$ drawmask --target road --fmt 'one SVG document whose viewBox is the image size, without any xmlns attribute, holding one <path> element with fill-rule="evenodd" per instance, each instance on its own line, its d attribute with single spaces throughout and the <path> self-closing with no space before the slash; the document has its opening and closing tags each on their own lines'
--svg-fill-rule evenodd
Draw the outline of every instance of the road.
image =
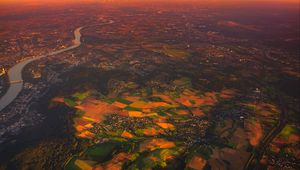
<svg viewBox="0 0 300 170">
<path fill-rule="evenodd" d="M 279 104 L 281 112 L 278 124 L 268 133 L 261 143 L 258 149 L 257 148 L 258 153 L 257 155 L 253 153 L 252 153 L 244 167 L 244 170 L 256 169 L 260 169 L 259 165 L 258 163 L 255 167 L 251 167 L 253 160 L 255 160 L 255 159 L 259 161 L 261 159 L 267 148 L 274 138 L 280 133 L 287 123 L 287 112 L 284 104 L 281 98 L 279 96 Z"/>
<path fill-rule="evenodd" d="M 74 35 L 75 37 L 73 41 L 73 45 L 69 47 L 52 52 L 48 54 L 43 55 L 34 57 L 32 58 L 26 59 L 18 63 L 8 70 L 8 75 L 10 84 L 8 89 L 6 93 L 1 97 L 0 102 L 0 111 L 1 111 L 9 105 L 19 94 L 22 91 L 23 87 L 22 71 L 26 65 L 32 62 L 45 57 L 50 56 L 56 55 L 64 52 L 72 50 L 79 47 L 81 44 L 81 30 L 86 27 L 80 27 L 76 29 L 75 28 Z M 96 25 L 106 25 L 114 23 L 111 19 L 108 23 L 98 24 Z"/>
</svg>

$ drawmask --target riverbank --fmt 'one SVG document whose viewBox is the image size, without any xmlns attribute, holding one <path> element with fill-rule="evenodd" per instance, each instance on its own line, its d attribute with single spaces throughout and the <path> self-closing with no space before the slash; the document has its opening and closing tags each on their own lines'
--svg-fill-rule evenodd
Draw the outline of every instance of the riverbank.
<svg viewBox="0 0 300 170">
<path fill-rule="evenodd" d="M 59 54 L 77 48 L 81 45 L 81 30 L 85 27 L 80 27 L 74 30 L 74 38 L 73 43 L 75 44 L 67 48 L 62 49 L 52 52 L 51 53 L 24 60 L 16 64 L 16 65 L 9 69 L 8 74 L 8 76 L 10 84 L 7 91 L 0 99 L 0 111 L 1 111 L 11 103 L 18 95 L 21 91 L 23 87 L 22 71 L 26 65 L 34 61 L 45 57 Z M 111 20 L 107 23 L 99 24 L 97 25 L 107 25 L 112 24 L 115 22 Z"/>
<path fill-rule="evenodd" d="M 23 87 L 22 71 L 26 65 L 34 61 L 45 57 L 59 54 L 76 48 L 80 46 L 81 44 L 81 35 L 80 30 L 84 27 L 78 27 L 74 32 L 75 39 L 74 40 L 74 45 L 67 48 L 52 52 L 48 54 L 31 58 L 22 61 L 16 64 L 16 65 L 9 69 L 8 74 L 8 76 L 10 84 L 8 89 L 6 93 L 1 97 L 0 102 L 0 111 L 9 105 L 18 95 L 21 91 Z"/>
<path fill-rule="evenodd" d="M 8 76 L 9 75 L 5 74 L 1 76 L 0 79 L 0 98 L 7 92 L 9 85 L 8 80 L 9 82 L 8 77 Z"/>
</svg>

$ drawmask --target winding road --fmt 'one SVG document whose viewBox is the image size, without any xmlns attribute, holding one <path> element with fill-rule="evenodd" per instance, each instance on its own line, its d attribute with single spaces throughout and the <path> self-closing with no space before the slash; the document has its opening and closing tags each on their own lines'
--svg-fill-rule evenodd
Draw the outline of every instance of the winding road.
<svg viewBox="0 0 300 170">
<path fill-rule="evenodd" d="M 49 56 L 57 55 L 58 54 L 78 48 L 81 44 L 81 30 L 86 27 L 78 27 L 74 32 L 75 39 L 73 41 L 74 44 L 72 46 L 62 49 L 43 55 L 27 59 L 24 60 L 18 63 L 8 70 L 8 75 L 10 84 L 8 89 L 6 93 L 0 99 L 0 111 L 1 111 L 11 103 L 18 95 L 22 90 L 23 86 L 22 72 L 25 66 L 30 63 L 36 60 Z M 108 23 L 98 24 L 96 25 L 106 25 L 114 23 L 111 19 Z"/>
<path fill-rule="evenodd" d="M 285 106 L 285 105 L 280 97 L 281 96 L 277 96 L 279 103 L 280 109 L 281 111 L 278 124 L 268 133 L 261 143 L 257 150 L 257 154 L 252 153 L 248 160 L 247 161 L 244 167 L 244 170 L 257 170 L 261 169 L 260 165 L 259 163 L 252 167 L 252 164 L 254 160 L 257 160 L 258 163 L 260 159 L 261 160 L 268 146 L 276 136 L 280 133 L 287 123 L 288 122 L 287 117 L 287 109 Z"/>
</svg>

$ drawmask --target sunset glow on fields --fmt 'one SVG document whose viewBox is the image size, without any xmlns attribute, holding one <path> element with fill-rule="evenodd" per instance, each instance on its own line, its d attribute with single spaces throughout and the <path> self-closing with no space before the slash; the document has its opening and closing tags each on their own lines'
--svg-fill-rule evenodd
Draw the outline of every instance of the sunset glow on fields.
<svg viewBox="0 0 300 170">
<path fill-rule="evenodd" d="M 0 170 L 155 170 L 300 170 L 300 59 L 299 0 L 0 0 Z"/>
</svg>

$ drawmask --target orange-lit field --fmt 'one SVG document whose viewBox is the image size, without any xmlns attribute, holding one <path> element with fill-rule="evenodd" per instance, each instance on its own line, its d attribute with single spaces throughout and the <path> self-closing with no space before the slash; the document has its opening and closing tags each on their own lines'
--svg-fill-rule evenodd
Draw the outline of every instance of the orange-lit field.
<svg viewBox="0 0 300 170">
<path fill-rule="evenodd" d="M 215 105 L 219 100 L 232 98 L 235 92 L 229 89 L 223 90 L 219 93 L 209 92 L 205 93 L 203 97 L 199 97 L 194 90 L 185 89 L 176 99 L 167 94 L 163 94 L 156 92 L 151 97 L 157 97 L 162 101 L 156 102 L 143 101 L 143 96 L 128 96 L 124 93 L 121 99 L 112 99 L 98 100 L 88 97 L 73 101 L 59 97 L 53 98 L 52 101 L 55 102 L 64 103 L 69 106 L 73 107 L 79 111 L 80 115 L 74 119 L 74 126 L 79 137 L 88 138 L 92 138 L 96 136 L 88 130 L 93 128 L 93 124 L 100 123 L 110 114 L 116 114 L 120 116 L 126 116 L 134 118 L 142 118 L 147 117 L 151 118 L 158 128 L 150 127 L 143 129 L 141 129 L 146 136 L 156 136 L 160 134 L 165 134 L 164 130 L 175 130 L 176 127 L 171 123 L 168 123 L 169 117 L 184 115 L 206 116 L 203 109 L 201 109 L 204 105 L 211 107 Z M 118 135 L 122 136 L 120 137 L 131 138 L 134 136 L 130 132 L 124 131 Z M 175 111 L 163 113 L 162 111 L 156 112 L 161 109 L 166 110 L 171 109 Z M 182 80 L 177 80 L 173 82 L 177 84 L 182 82 Z M 188 108 L 189 109 L 181 109 L 181 106 Z M 221 96 L 217 99 L 217 94 Z"/>
</svg>

